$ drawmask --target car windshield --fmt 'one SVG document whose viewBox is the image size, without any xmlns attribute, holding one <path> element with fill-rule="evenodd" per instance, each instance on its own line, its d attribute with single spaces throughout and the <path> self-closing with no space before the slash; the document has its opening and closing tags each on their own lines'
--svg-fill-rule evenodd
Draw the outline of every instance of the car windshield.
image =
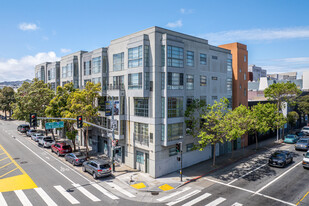
<svg viewBox="0 0 309 206">
<path fill-rule="evenodd" d="M 52 139 L 50 138 L 44 138 L 45 141 L 52 141 Z"/>
<path fill-rule="evenodd" d="M 307 140 L 299 140 L 298 143 L 307 143 Z"/>
<path fill-rule="evenodd" d="M 102 169 L 106 169 L 110 168 L 110 165 L 108 164 L 103 164 L 105 165 L 100 165 L 101 170 Z"/>
<path fill-rule="evenodd" d="M 275 153 L 271 155 L 273 156 L 272 157 L 276 158 L 280 158 L 280 159 L 285 157 L 286 156 L 282 153 Z"/>
<path fill-rule="evenodd" d="M 65 149 L 69 149 L 71 147 L 69 145 L 65 145 L 61 148 Z"/>
<path fill-rule="evenodd" d="M 303 128 L 303 130 L 309 130 L 309 126 L 308 128 Z"/>
<path fill-rule="evenodd" d="M 76 153 L 75 156 L 78 157 L 83 157 L 83 154 L 79 153 Z"/>
<path fill-rule="evenodd" d="M 291 139 L 295 138 L 294 137 L 294 135 L 287 135 L 286 138 Z"/>
<path fill-rule="evenodd" d="M 309 153 L 308 151 L 305 155 L 306 158 L 309 158 Z"/>
</svg>

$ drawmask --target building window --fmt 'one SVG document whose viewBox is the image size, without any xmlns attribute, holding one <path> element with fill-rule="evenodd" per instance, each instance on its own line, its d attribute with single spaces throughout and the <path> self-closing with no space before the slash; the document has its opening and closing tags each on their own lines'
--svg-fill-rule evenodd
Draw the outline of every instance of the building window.
<svg viewBox="0 0 309 206">
<path fill-rule="evenodd" d="M 101 77 L 96 77 L 98 78 L 92 78 L 92 82 L 95 84 L 96 84 L 100 83 L 101 85 Z"/>
<path fill-rule="evenodd" d="M 97 58 L 93 58 L 92 61 L 92 73 L 95 74 L 100 73 L 101 71 L 101 57 L 95 57 Z"/>
<path fill-rule="evenodd" d="M 53 81 L 51 84 L 51 90 L 55 90 L 56 89 L 55 84 Z"/>
<path fill-rule="evenodd" d="M 207 97 L 205 96 L 200 96 L 200 101 L 204 103 L 205 104 L 207 104 Z"/>
<path fill-rule="evenodd" d="M 212 59 L 217 60 L 219 58 L 216 56 L 212 56 Z"/>
<path fill-rule="evenodd" d="M 134 98 L 134 108 L 135 116 L 149 117 L 148 116 L 148 98 Z"/>
<path fill-rule="evenodd" d="M 188 66 L 192 66 L 193 68 L 194 64 L 194 52 L 192 51 L 187 51 L 187 60 L 186 65 Z"/>
<path fill-rule="evenodd" d="M 53 68 L 49 71 L 51 71 L 51 80 L 54 80 L 56 77 L 56 68 Z"/>
<path fill-rule="evenodd" d="M 144 63 L 145 67 L 149 67 L 149 57 L 150 59 L 149 50 L 149 46 L 148 45 L 144 45 L 144 60 L 145 62 Z"/>
<path fill-rule="evenodd" d="M 232 71 L 232 59 L 227 59 L 227 71 Z"/>
<path fill-rule="evenodd" d="M 194 88 L 194 76 L 192 75 L 187 74 L 186 85 L 186 89 L 189 90 L 193 90 Z"/>
<path fill-rule="evenodd" d="M 161 126 L 161 141 L 165 141 L 165 126 L 163 123 Z"/>
<path fill-rule="evenodd" d="M 67 65 L 67 77 L 72 77 L 73 71 L 73 64 L 71 63 Z"/>
<path fill-rule="evenodd" d="M 240 83 L 239 87 L 241 90 L 242 87 Z"/>
<path fill-rule="evenodd" d="M 207 63 L 207 55 L 206 54 L 202 54 L 201 52 L 200 57 L 200 64 L 202 65 L 206 65 Z"/>
<path fill-rule="evenodd" d="M 144 164 L 144 153 L 139 151 L 136 151 L 136 159 L 137 163 Z"/>
<path fill-rule="evenodd" d="M 200 86 L 206 86 L 207 84 L 207 77 L 202 75 L 200 77 Z"/>
<path fill-rule="evenodd" d="M 228 104 L 228 108 L 232 108 L 232 98 L 227 98 L 229 102 Z"/>
<path fill-rule="evenodd" d="M 183 48 L 172 46 L 168 46 L 168 50 L 167 54 L 168 58 L 168 66 L 173 67 L 179 67 L 177 68 L 183 67 L 183 63 L 184 53 Z"/>
<path fill-rule="evenodd" d="M 161 66 L 164 67 L 165 65 L 165 45 L 161 45 Z"/>
<path fill-rule="evenodd" d="M 133 74 L 129 74 L 128 79 L 128 89 L 141 89 L 142 87 L 142 73 L 135 73 Z"/>
<path fill-rule="evenodd" d="M 62 68 L 62 78 L 66 78 L 67 76 L 66 77 L 67 73 L 67 68 L 68 67 L 64 66 Z"/>
<path fill-rule="evenodd" d="M 48 70 L 48 80 L 51 80 L 51 72 L 52 71 Z"/>
<path fill-rule="evenodd" d="M 244 80 L 246 80 L 246 73 L 244 73 Z"/>
<path fill-rule="evenodd" d="M 232 78 L 227 78 L 227 91 L 232 91 Z"/>
<path fill-rule="evenodd" d="M 212 80 L 218 80 L 218 77 L 214 77 L 213 75 Z"/>
<path fill-rule="evenodd" d="M 186 144 L 186 152 L 194 151 L 193 150 L 194 144 L 192 143 L 188 143 L 190 144 Z"/>
<path fill-rule="evenodd" d="M 193 99 L 195 98 L 192 97 L 187 97 L 186 105 L 187 109 L 193 102 Z"/>
<path fill-rule="evenodd" d="M 113 71 L 120 71 L 124 69 L 124 52 L 116 54 L 113 55 Z"/>
<path fill-rule="evenodd" d="M 248 56 L 244 55 L 244 62 L 247 62 L 247 57 Z"/>
<path fill-rule="evenodd" d="M 145 90 L 149 90 L 150 88 L 150 78 L 149 74 L 150 76 L 149 72 L 145 72 L 144 75 L 144 86 Z"/>
<path fill-rule="evenodd" d="M 167 88 L 170 89 L 183 89 L 183 73 L 174 73 L 168 72 L 168 84 Z"/>
<path fill-rule="evenodd" d="M 84 76 L 92 75 L 91 74 L 91 61 L 88 61 L 84 62 Z"/>
<path fill-rule="evenodd" d="M 87 82 L 91 82 L 91 79 L 85 79 L 84 82 L 84 87 L 86 87 L 87 83 Z"/>
<path fill-rule="evenodd" d="M 212 96 L 212 100 L 217 100 L 219 98 L 216 96 Z"/>
<path fill-rule="evenodd" d="M 167 137 L 167 141 L 172 141 L 177 140 L 181 138 L 183 138 L 183 123 L 178 123 L 174 124 L 169 124 L 168 126 Z"/>
<path fill-rule="evenodd" d="M 149 129 L 148 124 L 146 124 L 135 122 L 134 125 L 134 135 L 135 141 L 141 144 L 146 145 L 148 146 L 149 144 L 149 137 L 148 133 Z"/>
<path fill-rule="evenodd" d="M 162 118 L 165 118 L 165 97 L 161 97 L 161 108 Z"/>
<path fill-rule="evenodd" d="M 239 68 L 239 72 L 240 74 L 242 70 L 240 69 L 242 68 Z"/>
<path fill-rule="evenodd" d="M 173 148 L 169 148 L 169 156 L 173 156 L 177 155 L 177 152 L 176 147 L 171 147 Z"/>
<path fill-rule="evenodd" d="M 109 89 L 116 89 L 114 90 L 123 89 L 124 87 L 124 77 L 123 75 L 121 76 L 113 76 L 113 87 Z"/>
<path fill-rule="evenodd" d="M 168 118 L 178 117 L 182 117 L 183 115 L 183 97 L 168 97 Z"/>
<path fill-rule="evenodd" d="M 244 88 L 244 96 L 248 95 L 247 94 L 246 88 Z"/>
<path fill-rule="evenodd" d="M 165 73 L 161 73 L 161 89 L 164 90 L 165 88 Z"/>
<path fill-rule="evenodd" d="M 142 66 L 142 46 L 137 46 L 139 47 L 129 48 L 128 51 L 128 66 L 129 68 L 133 68 Z"/>
</svg>

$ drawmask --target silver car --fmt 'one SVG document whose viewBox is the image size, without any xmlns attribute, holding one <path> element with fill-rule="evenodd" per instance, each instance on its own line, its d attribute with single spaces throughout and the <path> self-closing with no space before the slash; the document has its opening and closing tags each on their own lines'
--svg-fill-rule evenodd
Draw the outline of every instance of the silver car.
<svg viewBox="0 0 309 206">
<path fill-rule="evenodd" d="M 51 137 L 47 136 L 42 136 L 44 137 L 38 137 L 38 146 L 48 147 L 52 147 L 50 146 L 56 143 L 55 142 Z"/>
<path fill-rule="evenodd" d="M 303 150 L 307 151 L 309 148 L 309 138 L 301 138 L 300 141 L 299 139 L 295 145 L 295 150 Z"/>
<path fill-rule="evenodd" d="M 35 134 L 31 135 L 31 139 L 35 141 L 36 143 L 38 141 L 38 137 L 42 137 L 45 136 L 41 133 L 33 133 Z"/>
<path fill-rule="evenodd" d="M 309 126 L 304 126 L 301 131 L 302 132 L 305 134 L 309 135 Z"/>
<path fill-rule="evenodd" d="M 26 132 L 26 136 L 31 137 L 32 134 L 37 133 L 37 130 L 33 129 L 31 129 Z"/>
<path fill-rule="evenodd" d="M 82 170 L 91 174 L 92 176 L 93 174 L 93 178 L 96 179 L 100 177 L 109 176 L 111 175 L 111 167 L 108 161 L 99 159 L 95 159 L 97 160 L 90 160 L 83 163 Z"/>
</svg>

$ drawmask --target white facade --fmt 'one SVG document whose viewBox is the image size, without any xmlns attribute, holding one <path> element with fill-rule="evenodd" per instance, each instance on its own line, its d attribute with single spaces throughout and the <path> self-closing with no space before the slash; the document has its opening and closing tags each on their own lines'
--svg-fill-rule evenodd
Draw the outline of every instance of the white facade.
<svg viewBox="0 0 309 206">
<path fill-rule="evenodd" d="M 260 67 L 255 66 L 257 65 L 249 65 L 248 68 L 248 72 L 252 72 L 253 76 L 253 81 L 259 81 L 261 77 L 266 77 L 267 73 L 268 72 Z"/>
<path fill-rule="evenodd" d="M 309 89 L 309 71 L 304 71 L 302 76 L 303 84 L 303 88 L 301 89 L 306 90 L 308 91 Z"/>
</svg>

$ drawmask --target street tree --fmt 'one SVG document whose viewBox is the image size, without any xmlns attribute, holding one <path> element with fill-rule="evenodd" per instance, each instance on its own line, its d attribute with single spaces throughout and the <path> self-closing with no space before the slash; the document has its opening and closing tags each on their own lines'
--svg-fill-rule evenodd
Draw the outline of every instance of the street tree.
<svg viewBox="0 0 309 206">
<path fill-rule="evenodd" d="M 299 119 L 299 115 L 296 111 L 292 111 L 288 113 L 287 116 L 287 122 L 290 124 L 291 128 L 295 127 L 298 119 Z"/>
<path fill-rule="evenodd" d="M 302 116 L 309 115 L 309 94 L 302 96 L 297 99 L 297 102 L 298 110 L 301 112 Z"/>
<path fill-rule="evenodd" d="M 12 113 L 12 105 L 15 101 L 15 93 L 13 88 L 9 87 L 5 87 L 1 90 L 0 95 L 0 108 L 3 112 L 4 110 L 5 118 L 6 120 L 7 116 L 7 112 L 9 112 L 10 117 Z"/>
</svg>

